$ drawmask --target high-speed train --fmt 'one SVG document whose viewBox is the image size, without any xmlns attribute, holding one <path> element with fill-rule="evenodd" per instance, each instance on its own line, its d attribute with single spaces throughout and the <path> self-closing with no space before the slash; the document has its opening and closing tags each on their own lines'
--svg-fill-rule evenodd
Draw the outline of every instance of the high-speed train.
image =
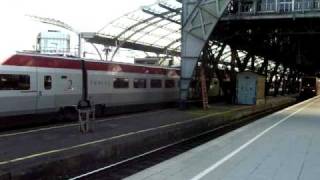
<svg viewBox="0 0 320 180">
<path fill-rule="evenodd" d="M 76 107 L 84 96 L 98 108 L 103 108 L 134 105 L 142 105 L 176 101 L 178 97 L 179 70 L 174 68 L 168 68 L 121 63 L 87 60 L 76 58 L 69 58 L 61 56 L 44 55 L 29 53 L 16 53 L 3 61 L 0 67 L 0 116 L 7 116 L 66 111 Z"/>
</svg>

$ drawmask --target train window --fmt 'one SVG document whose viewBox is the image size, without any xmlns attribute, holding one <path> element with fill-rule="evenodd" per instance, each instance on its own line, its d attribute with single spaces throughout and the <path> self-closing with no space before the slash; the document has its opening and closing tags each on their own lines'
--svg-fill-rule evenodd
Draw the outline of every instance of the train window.
<svg viewBox="0 0 320 180">
<path fill-rule="evenodd" d="M 44 79 L 44 88 L 47 90 L 51 90 L 52 88 L 52 77 L 50 76 L 45 76 Z"/>
<path fill-rule="evenodd" d="M 146 81 L 146 79 L 134 79 L 134 88 L 146 88 L 147 84 Z"/>
<path fill-rule="evenodd" d="M 22 75 L 4 74 L 0 74 L 0 90 L 29 90 L 30 88 L 30 76 L 28 75 Z"/>
<path fill-rule="evenodd" d="M 114 88 L 129 88 L 129 79 L 125 78 L 114 78 L 113 83 Z"/>
<path fill-rule="evenodd" d="M 153 88 L 162 88 L 162 80 L 158 79 L 151 79 L 150 82 L 150 87 Z"/>
<path fill-rule="evenodd" d="M 175 86 L 175 81 L 173 80 L 165 80 L 165 88 L 174 88 Z"/>
</svg>

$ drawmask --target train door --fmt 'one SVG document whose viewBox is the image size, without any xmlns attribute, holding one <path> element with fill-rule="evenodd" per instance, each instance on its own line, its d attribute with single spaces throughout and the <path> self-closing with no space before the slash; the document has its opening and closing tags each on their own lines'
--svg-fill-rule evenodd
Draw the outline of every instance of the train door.
<svg viewBox="0 0 320 180">
<path fill-rule="evenodd" d="M 55 110 L 55 104 L 54 83 L 55 74 L 54 72 L 46 71 L 42 72 L 38 71 L 37 81 L 38 87 L 37 107 L 37 112 L 40 113 L 46 112 L 50 112 Z"/>
</svg>

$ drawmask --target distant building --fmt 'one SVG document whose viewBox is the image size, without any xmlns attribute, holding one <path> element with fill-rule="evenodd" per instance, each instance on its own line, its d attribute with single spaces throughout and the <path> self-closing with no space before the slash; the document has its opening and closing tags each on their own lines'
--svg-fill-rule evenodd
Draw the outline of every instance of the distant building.
<svg viewBox="0 0 320 180">
<path fill-rule="evenodd" d="M 70 36 L 69 34 L 54 30 L 47 30 L 49 31 L 39 33 L 37 39 L 37 51 L 42 54 L 54 54 L 69 55 L 70 53 Z"/>
</svg>

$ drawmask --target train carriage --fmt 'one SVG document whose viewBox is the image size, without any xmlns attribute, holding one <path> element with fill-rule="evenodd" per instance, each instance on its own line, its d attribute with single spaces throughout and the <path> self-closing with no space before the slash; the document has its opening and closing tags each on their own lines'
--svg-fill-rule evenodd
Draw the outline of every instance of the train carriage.
<svg viewBox="0 0 320 180">
<path fill-rule="evenodd" d="M 29 114 L 55 112 L 76 107 L 80 100 L 85 96 L 98 107 L 114 107 L 132 105 L 140 105 L 171 102 L 178 100 L 178 92 L 179 70 L 174 68 L 167 68 L 152 66 L 145 66 L 121 63 L 105 62 L 90 60 L 86 60 L 75 58 L 68 58 L 60 56 L 40 55 L 34 54 L 18 53 L 5 60 L 0 67 L 0 116 L 20 115 Z"/>
</svg>

